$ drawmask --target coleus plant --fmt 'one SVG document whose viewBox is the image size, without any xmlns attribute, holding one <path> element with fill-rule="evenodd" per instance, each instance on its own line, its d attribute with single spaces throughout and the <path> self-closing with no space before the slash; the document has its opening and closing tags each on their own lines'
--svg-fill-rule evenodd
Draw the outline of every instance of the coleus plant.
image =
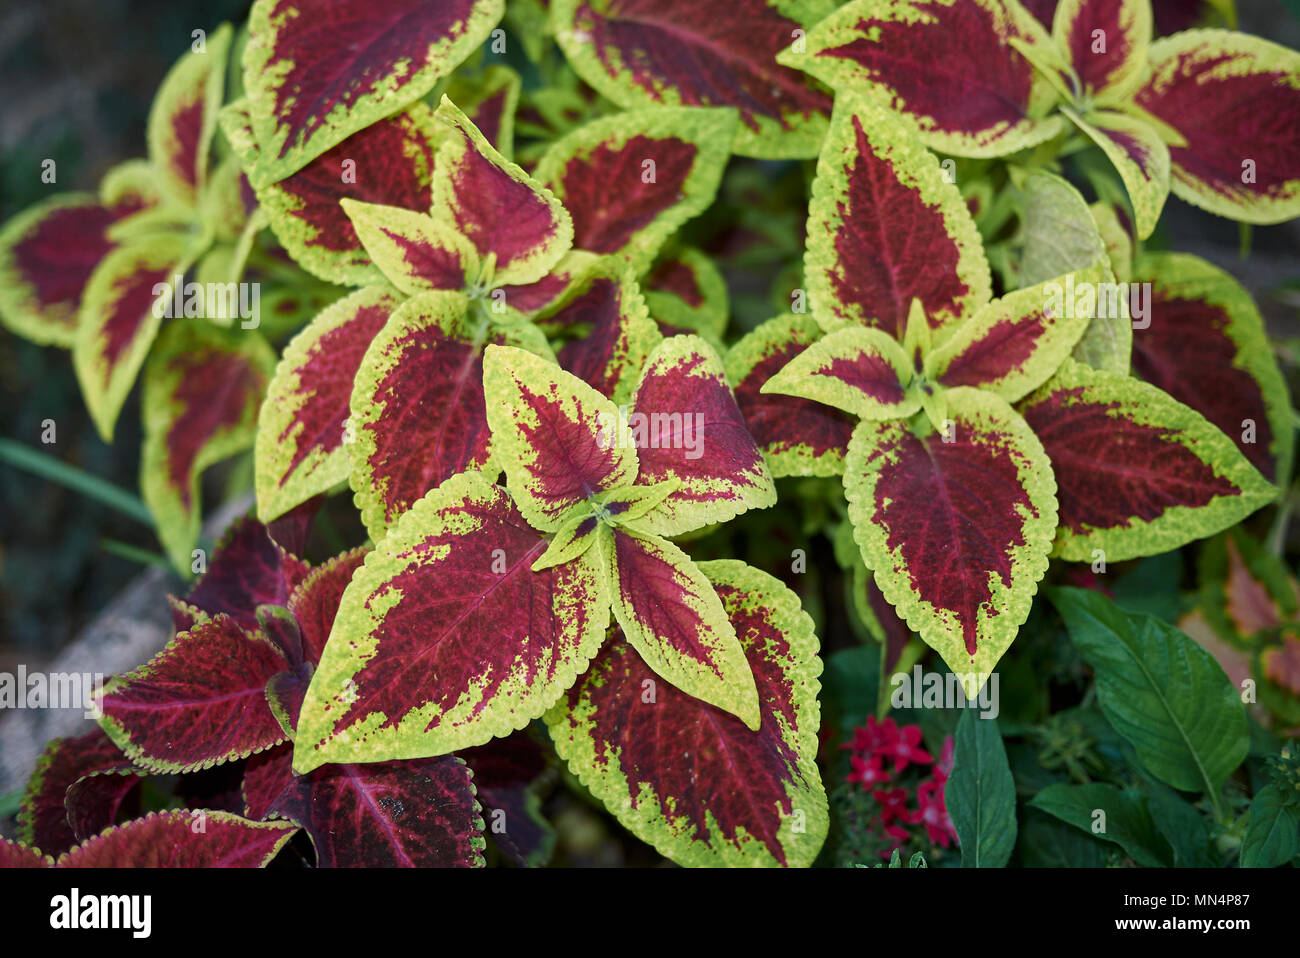
<svg viewBox="0 0 1300 958">
<path fill-rule="evenodd" d="M 1173 548 L 1233 524 L 1271 499 L 1275 491 L 1227 437 L 1194 411 L 1150 385 L 1069 358 L 1097 311 L 1098 291 L 1112 274 L 1102 263 L 989 301 L 990 279 L 978 234 L 962 197 L 904 120 L 873 100 L 841 92 L 812 189 L 805 268 L 812 316 L 826 335 L 807 343 L 782 320 L 773 321 L 769 352 L 794 357 L 754 388 L 830 405 L 858 417 L 843 455 L 843 478 L 857 541 L 883 595 L 974 693 L 1015 638 L 1052 551 L 1072 560 L 1123 559 Z M 835 471 L 807 447 L 792 469 L 813 474 Z M 786 409 L 787 444 L 805 436 L 801 406 Z M 751 344 L 747 374 L 762 366 Z"/>
<path fill-rule="evenodd" d="M 294 753 L 295 770 L 307 774 L 324 762 L 378 761 L 437 755 L 487 742 L 545 714 L 571 767 L 630 829 L 680 862 L 808 863 L 816 853 L 826 823 L 825 800 L 815 766 L 817 644 L 794 596 L 776 581 L 736 561 L 698 565 L 667 539 L 775 502 L 773 482 L 734 402 L 715 351 L 697 336 L 667 338 L 650 354 L 633 391 L 630 413 L 560 366 L 523 349 L 489 345 L 483 369 L 487 419 L 508 488 L 477 471 L 462 472 L 422 497 L 389 530 L 346 589 L 329 643 L 304 701 Z M 686 781 L 669 758 L 637 742 L 693 742 L 700 764 Z M 747 780 L 740 800 L 738 774 Z"/>
<path fill-rule="evenodd" d="M 1005 156 L 1059 137 L 1066 117 L 1106 153 L 1127 188 L 1140 238 L 1152 232 L 1169 191 L 1216 214 L 1251 223 L 1278 223 L 1300 214 L 1300 161 L 1292 133 L 1300 114 L 1300 54 L 1259 38 L 1224 30 L 1190 30 L 1152 41 L 1151 0 L 1062 0 L 1056 5 L 1050 33 L 1016 0 L 853 0 L 816 26 L 802 48 L 786 50 L 777 60 L 808 72 L 838 91 L 860 90 L 880 99 L 916 122 L 927 147 L 961 157 Z"/>
<path fill-rule="evenodd" d="M 503 156 L 459 109 L 445 99 L 432 118 L 441 138 L 421 211 L 334 195 L 365 271 L 375 271 L 382 282 L 366 286 L 321 313 L 287 348 L 262 413 L 256 457 L 259 512 L 268 521 L 313 495 L 349 479 L 366 525 L 376 536 L 430 489 L 463 470 L 485 468 L 491 454 L 481 386 L 483 348 L 489 344 L 514 345 L 548 358 L 554 356 L 543 327 L 560 335 L 589 334 L 559 351 L 560 363 L 618 399 L 625 399 L 645 358 L 659 338 L 634 277 L 648 270 L 656 253 L 676 227 L 708 205 L 720 178 L 735 117 L 723 111 L 649 108 L 583 126 L 548 149 L 533 178 Z M 339 236 L 332 223 L 317 236 Z M 365 282 L 371 272 L 347 274 Z M 418 183 L 415 169 L 403 182 Z"/>
<path fill-rule="evenodd" d="M 45 854 L 60 854 L 81 840 L 59 863 L 70 864 L 97 848 L 97 864 L 265 865 L 299 828 L 310 836 L 318 867 L 482 865 L 484 825 L 471 770 L 463 759 L 451 755 L 417 761 L 323 766 L 302 777 L 291 772 L 292 741 L 303 695 L 321 653 L 344 588 L 367 551 L 358 548 L 311 568 L 272 537 L 272 532 L 298 551 L 312 511 L 282 521 L 270 530 L 250 518 L 237 521 L 217 548 L 209 570 L 183 599 L 171 600 L 177 633 L 168 646 L 140 668 L 111 680 L 96 701 L 103 730 L 52 744 L 29 784 L 22 814 L 24 844 Z M 113 829 L 119 808 L 148 776 L 180 774 L 182 781 L 214 766 L 234 768 L 233 793 L 216 797 L 229 808 L 169 810 L 143 820 L 158 823 L 150 829 L 135 821 Z M 185 824 L 191 835 L 163 826 L 158 819 Z"/>
</svg>

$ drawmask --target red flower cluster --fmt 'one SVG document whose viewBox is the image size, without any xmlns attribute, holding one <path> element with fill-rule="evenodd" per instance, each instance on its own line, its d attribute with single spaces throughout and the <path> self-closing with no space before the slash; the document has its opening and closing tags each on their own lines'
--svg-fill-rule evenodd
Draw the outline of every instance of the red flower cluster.
<svg viewBox="0 0 1300 958">
<path fill-rule="evenodd" d="M 920 725 L 907 725 L 900 728 L 891 717 L 878 722 L 870 715 L 866 726 L 855 728 L 852 741 L 840 746 L 853 752 L 850 759 L 852 769 L 847 778 L 848 782 L 861 784 L 881 806 L 880 821 L 885 835 L 901 846 L 915 836 L 908 826 L 924 825 L 929 842 L 945 849 L 955 840 L 956 834 L 944 803 L 944 787 L 951 771 L 953 760 L 953 738 L 947 737 L 938 763 L 920 746 L 922 735 Z M 915 786 L 915 807 L 909 807 L 912 786 L 897 780 L 910 764 L 933 765 L 930 777 Z M 894 846 L 880 853 L 887 859 Z M 892 760 L 892 768 L 885 767 L 888 760 Z"/>
</svg>

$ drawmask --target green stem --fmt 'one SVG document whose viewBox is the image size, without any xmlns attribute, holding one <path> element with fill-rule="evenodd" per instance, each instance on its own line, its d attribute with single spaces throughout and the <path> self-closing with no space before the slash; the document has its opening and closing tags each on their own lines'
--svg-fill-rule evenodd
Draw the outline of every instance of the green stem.
<svg viewBox="0 0 1300 958">
<path fill-rule="evenodd" d="M 144 565 L 149 565 L 161 567 L 170 571 L 172 567 L 171 563 L 164 557 L 158 554 L 131 544 L 108 538 L 101 538 L 100 543 L 101 548 L 108 553 Z"/>
<path fill-rule="evenodd" d="M 155 524 L 148 508 L 138 497 L 111 483 L 16 441 L 0 438 L 0 461 L 52 481 L 104 504 L 152 528 Z"/>
</svg>

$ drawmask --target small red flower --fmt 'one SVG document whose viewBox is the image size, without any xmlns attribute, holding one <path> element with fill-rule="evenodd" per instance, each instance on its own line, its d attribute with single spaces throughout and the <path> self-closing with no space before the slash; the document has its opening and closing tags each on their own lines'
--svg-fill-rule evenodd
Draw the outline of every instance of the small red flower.
<svg viewBox="0 0 1300 958">
<path fill-rule="evenodd" d="M 955 829 L 947 812 L 944 797 L 944 782 L 931 780 L 920 784 L 917 793 L 919 811 L 913 821 L 924 825 L 931 843 L 946 849 L 956 837 Z"/>
<path fill-rule="evenodd" d="M 868 759 L 855 755 L 850 757 L 852 770 L 847 777 L 847 782 L 858 782 L 868 789 L 891 780 L 890 773 L 883 768 L 881 759 L 877 757 Z"/>
</svg>

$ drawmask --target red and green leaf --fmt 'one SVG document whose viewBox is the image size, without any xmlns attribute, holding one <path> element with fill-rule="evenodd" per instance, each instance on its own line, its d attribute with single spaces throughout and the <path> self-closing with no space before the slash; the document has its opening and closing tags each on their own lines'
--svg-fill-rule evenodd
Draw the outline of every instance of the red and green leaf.
<svg viewBox="0 0 1300 958">
<path fill-rule="evenodd" d="M 50 856 L 44 854 L 38 849 L 14 842 L 4 838 L 0 838 L 0 869 L 19 869 L 52 867 L 55 860 Z"/>
<path fill-rule="evenodd" d="M 200 529 L 199 477 L 205 468 L 253 445 L 256 433 L 258 409 L 275 365 L 274 353 L 258 333 L 244 330 L 226 331 L 199 320 L 180 320 L 167 325 L 150 355 L 144 372 L 143 411 L 145 436 L 141 456 L 142 496 L 153 514 L 159 539 L 176 568 L 188 569 Z"/>
<path fill-rule="evenodd" d="M 130 800 L 135 807 L 139 805 L 138 793 L 142 780 L 127 763 L 119 767 L 92 772 L 78 779 L 67 790 L 64 803 L 66 818 L 77 843 L 87 840 L 116 822 L 122 813 L 123 806 Z"/>
<path fill-rule="evenodd" d="M 354 0 L 256 0 L 250 15 L 248 42 L 243 55 L 244 85 L 250 98 L 251 118 L 260 156 L 249 176 L 257 187 L 283 179 L 355 133 L 421 98 L 485 41 L 504 13 L 504 0 L 391 0 L 381 5 Z"/>
<path fill-rule="evenodd" d="M 830 476 L 842 473 L 844 457 L 855 421 L 851 415 L 811 400 L 763 392 L 766 383 L 812 345 L 821 335 L 821 326 L 809 316 L 792 315 L 769 320 L 737 342 L 726 355 L 726 372 L 735 390 L 735 397 L 748 428 L 774 476 Z"/>
<path fill-rule="evenodd" d="M 843 6 L 809 32 L 804 50 L 784 53 L 778 60 L 806 71 L 842 93 L 859 89 L 914 120 L 927 147 L 955 155 L 976 157 L 1003 156 L 1051 138 L 1062 129 L 1059 118 L 1040 119 L 1042 98 L 1032 65 L 1010 44 L 1013 39 L 1027 43 L 1042 42 L 1041 28 L 1023 21 L 1024 11 L 994 0 L 856 0 Z"/>
<path fill-rule="evenodd" d="M 598 493 L 633 484 L 638 472 L 637 449 L 618 434 L 619 415 L 614 403 L 585 382 L 551 362 L 521 349 L 489 346 L 483 364 L 483 386 L 487 404 L 486 414 L 497 456 L 519 510 L 536 530 L 554 532 L 569 509 Z"/>
<path fill-rule="evenodd" d="M 1216 214 L 1251 223 L 1278 223 L 1300 215 L 1300 141 L 1294 133 L 1300 122 L 1300 53 L 1253 36 L 1222 30 L 1192 30 L 1158 40 L 1150 48 L 1151 74 L 1136 96 L 1136 104 L 1174 131 L 1184 142 L 1169 144 L 1173 192 L 1184 200 Z"/>
<path fill-rule="evenodd" d="M 667 481 L 681 483 L 662 503 L 637 520 L 636 528 L 659 535 L 676 536 L 715 522 L 724 522 L 750 509 L 767 508 L 777 502 L 774 481 L 730 389 L 720 357 L 704 340 L 694 336 L 675 336 L 664 339 L 647 360 L 636 388 L 633 413 L 639 420 L 631 429 L 639 465 L 637 485 L 648 486 Z M 644 425 L 644 435 L 638 434 L 637 426 Z"/>
<path fill-rule="evenodd" d="M 371 261 L 385 279 L 402 292 L 411 295 L 434 291 L 460 291 L 478 283 L 482 261 L 468 240 L 449 223 L 426 214 L 393 206 L 377 205 L 344 198 L 340 205 Z"/>
<path fill-rule="evenodd" d="M 314 665 L 320 662 L 344 593 L 357 569 L 361 566 L 370 549 L 363 547 L 339 555 L 314 568 L 293 590 L 288 600 L 287 607 L 299 625 L 303 660 Z"/>
<path fill-rule="evenodd" d="M 685 247 L 660 259 L 643 279 L 643 291 L 650 315 L 665 336 L 687 332 L 697 333 L 716 346 L 720 344 L 727 322 L 729 312 L 727 288 L 724 277 L 710 257 L 697 248 Z"/>
<path fill-rule="evenodd" d="M 204 573 L 186 596 L 183 606 L 208 618 L 221 614 L 229 615 L 242 627 L 250 631 L 259 628 L 255 612 L 259 605 L 285 606 L 292 588 L 306 572 L 302 561 L 286 554 L 272 539 L 266 526 L 249 515 L 235 520 L 227 529 L 218 543 Z"/>
<path fill-rule="evenodd" d="M 1057 480 L 1060 528 L 1056 551 L 1068 561 L 1095 561 L 1097 549 L 1110 562 L 1165 552 L 1233 525 L 1274 498 L 1276 492 L 1223 433 L 1200 414 L 1155 387 L 1131 378 L 1098 370 L 1067 360 L 1055 377 L 1021 403 L 1020 411 L 1048 453 Z"/>
<path fill-rule="evenodd" d="M 553 854 L 557 830 L 545 817 L 541 808 L 546 788 L 555 778 L 552 758 L 536 738 L 525 731 L 465 751 L 460 755 L 473 771 L 475 790 L 491 824 L 487 831 L 493 844 L 519 866 L 534 867 L 547 864 Z"/>
<path fill-rule="evenodd" d="M 624 636 L 650 669 L 682 692 L 737 717 L 749 728 L 757 730 L 762 719 L 755 681 L 735 629 L 709 580 L 681 549 L 660 537 L 604 528 L 599 544 L 615 618 Z"/>
<path fill-rule="evenodd" d="M 103 690 L 101 726 L 134 764 L 158 773 L 188 772 L 245 757 L 267 749 L 286 739 L 266 700 L 266 682 L 288 666 L 283 652 L 259 632 L 250 632 L 223 614 L 173 638 L 152 660 L 132 672 L 111 679 Z"/>
<path fill-rule="evenodd" d="M 350 471 L 344 432 L 357 373 L 368 348 L 403 300 L 386 286 L 369 286 L 340 300 L 319 315 L 287 345 L 263 403 L 258 423 L 255 465 L 259 517 L 265 522 L 276 518 L 315 495 L 347 481 Z"/>
<path fill-rule="evenodd" d="M 264 868 L 298 829 L 294 824 L 277 822 L 254 822 L 224 811 L 180 809 L 149 814 L 145 817 L 108 829 L 59 857 L 55 867 L 72 868 Z"/>
<path fill-rule="evenodd" d="M 39 848 L 47 854 L 58 855 L 75 845 L 79 840 L 69 820 L 69 810 L 66 800 L 70 789 L 85 777 L 97 772 L 130 768 L 130 764 L 123 752 L 99 728 L 74 738 L 58 738 L 47 744 L 28 781 L 18 816 L 18 838 L 24 844 Z M 101 822 L 96 830 L 112 824 L 111 820 Z M 139 781 L 133 776 L 130 782 L 132 787 Z"/>
<path fill-rule="evenodd" d="M 681 225 L 707 208 L 717 193 L 737 122 L 734 111 L 662 107 L 625 112 L 590 122 L 552 144 L 537 166 L 535 177 L 549 186 L 574 219 L 573 247 L 628 259 L 639 274 L 646 270 L 664 243 Z"/>
<path fill-rule="evenodd" d="M 468 118 L 490 144 L 504 156 L 513 156 L 514 124 L 522 83 L 520 75 L 510 67 L 495 62 L 477 76 L 467 77 L 462 74 L 453 77 L 446 92 L 449 98 L 460 106 Z"/>
<path fill-rule="evenodd" d="M 483 392 L 483 346 L 490 343 L 512 344 L 549 356 L 550 351 L 541 332 L 527 323 L 491 330 L 488 319 L 469 314 L 470 301 L 457 292 L 424 294 L 402 304 L 371 342 L 357 371 L 346 441 L 350 465 L 350 482 L 367 528 L 376 542 L 391 523 L 429 490 L 461 471 L 485 468 L 492 448 Z"/>
<path fill-rule="evenodd" d="M 284 788 L 269 804 L 266 814 L 293 822 L 307 832 L 315 849 L 318 868 L 474 867 L 483 865 L 483 824 L 470 770 L 462 760 L 454 756 L 412 761 L 322 766 L 304 776 L 292 777 L 288 753 L 268 759 L 279 764 L 278 775 L 288 780 Z"/>
<path fill-rule="evenodd" d="M 619 405 L 630 401 L 643 365 L 662 337 L 651 320 L 640 290 L 630 272 L 622 273 L 616 268 L 603 268 L 565 294 L 560 308 L 554 312 L 548 310 L 545 320 L 548 327 L 555 326 L 575 335 L 558 350 L 557 359 L 562 368 L 572 373 Z"/>
<path fill-rule="evenodd" d="M 0 234 L 0 320 L 13 332 L 38 344 L 71 347 L 75 341 L 78 313 L 84 289 L 101 261 L 115 248 L 107 232 L 114 225 L 141 208 L 134 200 L 115 203 L 98 200 L 91 194 L 71 193 L 58 195 L 26 209 L 7 222 Z"/>
<path fill-rule="evenodd" d="M 856 541 L 883 594 L 904 619 L 962 680 L 968 697 L 972 698 L 1010 645 L 1029 612 L 1039 578 L 1045 573 L 1058 518 L 1051 467 L 1040 441 L 1004 400 L 984 390 L 959 387 L 947 391 L 950 418 L 945 431 L 918 435 L 906 422 L 863 422 L 854 430 L 843 479 Z"/>
<path fill-rule="evenodd" d="M 482 262 L 493 262 L 492 285 L 533 283 L 545 276 L 573 245 L 573 220 L 553 193 L 516 164 L 505 159 L 450 100 L 444 97 L 436 114 L 451 130 L 437 154 L 433 184 L 433 217 L 455 229 L 469 241 Z"/>
<path fill-rule="evenodd" d="M 660 0 L 559 0 L 552 7 L 552 21 L 559 45 L 580 77 L 622 108 L 633 109 L 650 106 L 733 107 L 740 113 L 734 144 L 721 144 L 743 155 L 770 158 L 812 157 L 824 132 L 831 97 L 811 79 L 780 63 L 777 55 L 800 39 L 832 6 L 820 0 L 737 0 L 724 6 L 700 2 L 674 3 Z"/>
<path fill-rule="evenodd" d="M 1102 265 L 1010 293 L 986 305 L 959 327 L 948 340 L 925 358 L 926 377 L 946 388 L 966 386 L 982 388 L 1014 403 L 1046 381 L 1071 353 L 1089 325 L 1097 308 L 1081 310 L 1067 300 L 1068 289 L 1086 287 L 1094 289 L 1109 277 L 1109 271 Z"/>
<path fill-rule="evenodd" d="M 931 329 L 942 331 L 987 303 L 991 295 L 989 270 L 975 225 L 956 185 L 945 178 L 937 159 L 922 146 L 904 120 L 877 103 L 848 92 L 839 95 L 811 191 L 805 269 L 812 315 L 828 332 L 843 322 L 875 327 L 901 340 L 913 299 L 919 300 Z"/>
<path fill-rule="evenodd" d="M 1056 7 L 1052 24 L 1053 38 L 1067 57 L 1081 86 L 1077 94 L 1105 104 L 1119 104 L 1134 93 L 1145 77 L 1152 32 L 1152 0 L 1062 0 Z"/>
<path fill-rule="evenodd" d="M 73 347 L 73 362 L 84 399 L 101 437 L 111 442 L 117 417 L 161 325 L 162 301 L 171 296 L 177 274 L 183 273 L 187 257 L 187 241 L 177 234 L 162 233 L 113 250 L 102 260 L 89 279 L 81 299 L 76 337 Z"/>
<path fill-rule="evenodd" d="M 682 866 L 810 865 L 823 843 L 828 827 L 827 803 L 816 765 L 820 663 L 811 619 L 801 609 L 797 597 L 774 578 L 735 560 L 701 563 L 738 637 L 757 689 L 760 724 L 756 732 L 733 715 L 656 681 L 655 673 L 619 637 L 608 643 L 581 681 L 545 718 L 558 751 L 581 781 L 631 831 Z"/>
<path fill-rule="evenodd" d="M 310 687 L 297 730 L 294 765 L 301 773 L 337 761 L 382 761 L 433 756 L 477 745 L 520 728 L 550 707 L 584 669 L 605 638 L 609 599 L 595 564 L 585 558 L 537 573 L 531 567 L 548 542 L 531 528 L 505 491 L 475 471 L 454 477 L 419 501 L 392 529 L 353 577 L 343 597 L 332 635 Z"/>
<path fill-rule="evenodd" d="M 829 334 L 800 353 L 761 387 L 761 392 L 800 397 L 843 410 L 863 419 L 903 419 L 918 411 L 922 403 L 910 388 L 913 375 L 912 363 L 894 338 L 878 329 L 848 326 Z"/>
<path fill-rule="evenodd" d="M 1081 117 L 1067 106 L 1061 110 L 1103 150 L 1119 173 L 1128 195 L 1136 220 L 1137 238 L 1146 239 L 1155 229 L 1170 188 L 1170 168 L 1169 149 L 1151 125 L 1130 115 L 1112 110 L 1098 110 Z"/>
<path fill-rule="evenodd" d="M 1294 426 L 1286 383 L 1274 357 L 1262 317 L 1247 291 L 1227 273 L 1205 261 L 1185 253 L 1146 254 L 1135 266 L 1134 281 L 1151 283 L 1150 326 L 1133 331 L 1135 374 L 1201 414 L 1236 442 L 1241 452 L 1268 480 L 1277 482 L 1289 474 L 1294 444 Z"/>
<path fill-rule="evenodd" d="M 278 240 L 302 268 L 326 281 L 360 286 L 381 281 L 384 275 L 364 247 L 351 220 L 339 203 L 342 198 L 425 213 L 432 203 L 431 183 L 435 152 L 443 131 L 427 105 L 417 102 L 404 111 L 371 124 L 329 150 L 292 175 L 258 190 L 258 199 Z"/>
<path fill-rule="evenodd" d="M 207 38 L 201 50 L 191 50 L 175 64 L 164 79 L 152 105 L 147 128 L 149 157 L 164 194 L 189 208 L 197 208 L 201 193 L 206 183 L 211 141 L 216 129 L 224 91 L 227 61 L 232 35 L 230 26 L 224 24 Z"/>
</svg>

